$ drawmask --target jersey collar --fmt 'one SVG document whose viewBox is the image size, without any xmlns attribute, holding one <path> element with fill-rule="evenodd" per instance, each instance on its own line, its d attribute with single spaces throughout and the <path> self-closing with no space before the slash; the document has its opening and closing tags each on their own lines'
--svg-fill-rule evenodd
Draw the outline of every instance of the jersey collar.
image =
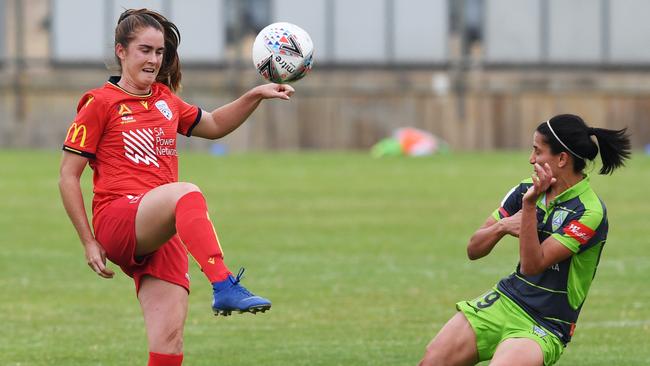
<svg viewBox="0 0 650 366">
<path fill-rule="evenodd" d="M 137 94 L 131 93 L 127 91 L 118 85 L 119 80 L 120 81 L 121 77 L 119 76 L 110 76 L 108 80 L 107 84 L 118 89 L 119 90 L 131 96 L 144 98 L 149 97 L 152 95 L 153 89 L 153 85 L 149 93 L 143 94 Z"/>
<path fill-rule="evenodd" d="M 557 203 L 561 202 L 565 202 L 576 197 L 577 197 L 589 189 L 590 186 L 589 181 L 590 178 L 589 175 L 585 175 L 585 176 L 581 181 L 577 183 L 558 195 L 554 200 Z"/>
<path fill-rule="evenodd" d="M 580 195 L 589 189 L 590 187 L 589 181 L 590 179 L 589 175 L 585 175 L 585 176 L 582 180 L 561 193 L 557 196 L 554 199 L 550 204 L 555 205 L 559 203 L 568 201 Z M 541 203 L 545 208 L 546 204 L 546 194 L 540 196 L 538 203 Z"/>
</svg>

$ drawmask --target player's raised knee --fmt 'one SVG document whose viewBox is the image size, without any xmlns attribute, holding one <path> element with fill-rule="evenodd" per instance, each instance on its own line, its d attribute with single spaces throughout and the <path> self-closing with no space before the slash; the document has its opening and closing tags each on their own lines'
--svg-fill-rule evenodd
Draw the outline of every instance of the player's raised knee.
<svg viewBox="0 0 650 366">
<path fill-rule="evenodd" d="M 187 194 L 195 192 L 201 193 L 201 192 L 200 188 L 196 185 L 192 183 L 186 182 L 176 182 L 178 183 L 174 183 L 175 187 L 176 190 L 179 196 L 180 197 L 181 197 Z"/>
<path fill-rule="evenodd" d="M 201 192 L 200 188 L 195 184 L 188 182 L 180 182 L 176 183 L 179 184 L 182 190 L 186 192 L 185 193 L 197 192 Z"/>
</svg>

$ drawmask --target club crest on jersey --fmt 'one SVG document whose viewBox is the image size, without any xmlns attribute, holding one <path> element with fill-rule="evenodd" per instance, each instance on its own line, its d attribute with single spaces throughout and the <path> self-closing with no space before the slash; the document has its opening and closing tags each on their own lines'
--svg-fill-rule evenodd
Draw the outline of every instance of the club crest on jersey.
<svg viewBox="0 0 650 366">
<path fill-rule="evenodd" d="M 560 228 L 565 220 L 568 214 L 568 212 L 563 210 L 556 210 L 554 214 L 553 213 L 552 224 L 552 231 L 554 232 Z"/>
<path fill-rule="evenodd" d="M 155 103 L 156 108 L 164 115 L 166 119 L 171 120 L 173 116 L 172 111 L 164 100 L 160 100 Z"/>
</svg>

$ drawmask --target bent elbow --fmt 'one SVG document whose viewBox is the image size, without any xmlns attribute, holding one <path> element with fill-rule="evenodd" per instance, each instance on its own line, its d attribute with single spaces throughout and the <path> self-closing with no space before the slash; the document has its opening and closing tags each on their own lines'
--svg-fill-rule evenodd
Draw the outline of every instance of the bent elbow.
<svg viewBox="0 0 650 366">
<path fill-rule="evenodd" d="M 474 244 L 473 246 L 471 240 L 470 242 L 467 246 L 467 256 L 469 260 L 476 260 L 486 255 L 484 254 L 486 253 L 482 253 L 478 250 Z"/>
</svg>

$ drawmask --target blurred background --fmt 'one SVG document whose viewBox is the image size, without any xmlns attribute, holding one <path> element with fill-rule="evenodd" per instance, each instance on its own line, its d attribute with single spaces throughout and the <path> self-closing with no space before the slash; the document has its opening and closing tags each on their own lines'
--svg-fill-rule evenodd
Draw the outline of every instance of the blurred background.
<svg viewBox="0 0 650 366">
<path fill-rule="evenodd" d="M 76 112 L 77 101 L 85 90 L 102 85 L 108 76 L 114 73 L 113 34 L 117 18 L 124 9 L 146 7 L 160 11 L 179 26 L 182 38 L 180 52 L 183 68 L 183 99 L 210 110 L 231 100 L 263 80 L 255 71 L 249 54 L 256 33 L 271 22 L 290 21 L 309 32 L 316 46 L 313 72 L 295 85 L 297 92 L 291 103 L 265 102 L 243 127 L 218 143 L 225 151 L 276 150 L 366 150 L 397 128 L 411 126 L 434 133 L 456 150 L 528 149 L 535 126 L 557 113 L 577 113 L 592 125 L 610 128 L 630 127 L 634 149 L 644 149 L 650 141 L 650 47 L 650 2 L 643 0 L 259 0 L 163 0 L 141 1 L 111 0 L 0 0 L 0 148 L 58 148 Z M 190 150 L 214 149 L 212 141 L 182 139 L 178 144 Z"/>
<path fill-rule="evenodd" d="M 180 27 L 183 74 L 181 97 L 210 111 L 265 81 L 256 73 L 250 54 L 256 33 L 271 22 L 290 21 L 309 32 L 316 46 L 313 72 L 295 84 L 297 92 L 291 101 L 265 101 L 243 126 L 219 142 L 179 137 L 181 177 L 197 185 L 205 194 L 231 270 L 247 267 L 245 285 L 274 302 L 271 314 L 215 320 L 209 309 L 211 291 L 197 266 L 189 265 L 194 286 L 184 338 L 187 365 L 391 366 L 418 363 L 427 343 L 453 314 L 455 301 L 475 298 L 514 268 L 518 255 L 516 238 L 509 237 L 482 261 L 467 261 L 465 243 L 512 185 L 531 173 L 527 158 L 535 126 L 557 113 L 578 113 L 593 127 L 629 128 L 635 153 L 626 168 L 610 177 L 593 177 L 591 184 L 607 204 L 610 228 L 608 242 L 573 341 L 558 366 L 648 366 L 650 358 L 650 292 L 647 287 L 650 260 L 647 190 L 650 173 L 650 0 L 61 0 L 0 0 L 0 232 L 0 366 L 80 366 L 133 365 L 146 358 L 146 336 L 130 278 L 120 273 L 111 281 L 100 280 L 86 265 L 79 240 L 62 207 L 57 190 L 60 149 L 83 91 L 101 86 L 115 71 L 112 36 L 119 15 L 124 9 L 146 7 L 162 12 Z M 445 141 L 453 152 L 428 159 L 373 159 L 369 149 L 404 126 L 427 131 Z M 81 179 L 88 209 L 92 186 L 90 169 Z M 218 159 L 208 153 L 229 155 Z"/>
</svg>

